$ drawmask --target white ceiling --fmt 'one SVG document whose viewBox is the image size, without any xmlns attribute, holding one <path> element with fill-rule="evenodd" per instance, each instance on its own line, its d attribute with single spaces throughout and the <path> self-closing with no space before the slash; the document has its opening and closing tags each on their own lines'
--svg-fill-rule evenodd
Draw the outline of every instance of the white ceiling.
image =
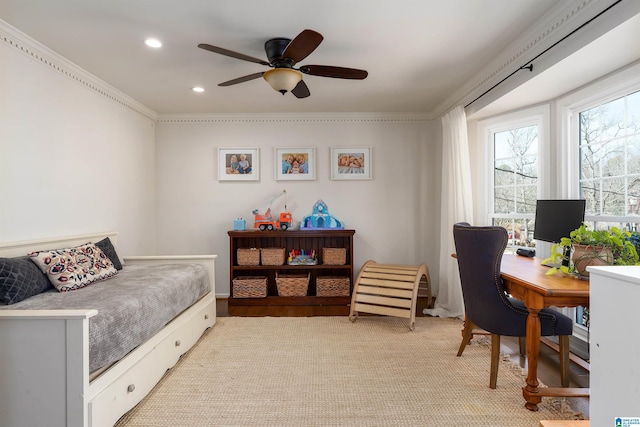
<svg viewBox="0 0 640 427">
<path fill-rule="evenodd" d="M 281 0 L 135 0 L 1 0 L 0 18 L 99 78 L 160 114 L 299 112 L 406 112 L 432 114 L 455 91 L 470 81 L 480 69 L 550 9 L 559 0 L 309 0 L 303 1 Z M 197 48 L 198 43 L 208 43 L 265 60 L 264 41 L 276 37 L 293 38 L 306 27 L 322 33 L 325 39 L 316 50 L 298 65 L 312 64 L 350 67 L 369 70 L 369 77 L 362 81 L 303 76 L 311 92 L 310 98 L 298 99 L 290 94 L 283 96 L 272 90 L 264 80 L 258 79 L 228 87 L 218 87 L 217 83 L 268 69 L 261 65 L 216 54 Z M 142 43 L 148 37 L 157 37 L 165 45 L 153 51 Z M 192 86 L 204 86 L 205 92 L 199 95 L 191 91 Z"/>
<path fill-rule="evenodd" d="M 477 119 L 547 101 L 570 92 L 640 59 L 640 14 L 635 16 L 556 64 L 552 67 L 523 84 L 481 110 L 473 118 Z"/>
</svg>

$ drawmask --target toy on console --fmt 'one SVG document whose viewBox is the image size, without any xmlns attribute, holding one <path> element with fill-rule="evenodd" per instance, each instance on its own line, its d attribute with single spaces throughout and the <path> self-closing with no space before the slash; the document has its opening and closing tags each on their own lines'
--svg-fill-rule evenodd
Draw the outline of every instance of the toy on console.
<svg viewBox="0 0 640 427">
<path fill-rule="evenodd" d="M 329 214 L 327 204 L 321 200 L 318 200 L 314 205 L 312 214 L 304 217 L 301 223 L 301 229 L 342 229 L 344 228 L 341 221 Z"/>
<path fill-rule="evenodd" d="M 292 214 L 286 210 L 286 190 L 284 190 L 280 193 L 277 193 L 266 203 L 261 206 L 267 206 L 265 211 L 261 215 L 261 208 L 254 209 L 252 213 L 254 216 L 254 228 L 258 228 L 262 231 L 269 230 L 280 229 L 284 231 L 292 226 Z M 273 218 L 271 212 L 271 205 L 284 194 L 285 196 L 285 211 L 280 213 L 278 219 Z"/>
<path fill-rule="evenodd" d="M 294 249 L 289 252 L 287 263 L 289 265 L 317 265 L 317 258 L 314 250 L 306 250 L 302 249 L 298 250 Z"/>
</svg>

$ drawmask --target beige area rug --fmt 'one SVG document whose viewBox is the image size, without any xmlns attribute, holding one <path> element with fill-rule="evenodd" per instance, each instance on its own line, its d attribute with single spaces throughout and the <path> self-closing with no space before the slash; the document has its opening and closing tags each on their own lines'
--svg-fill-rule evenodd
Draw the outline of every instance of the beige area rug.
<svg viewBox="0 0 640 427">
<path fill-rule="evenodd" d="M 538 426 L 541 419 L 579 419 L 581 414 L 573 413 L 564 400 L 544 398 L 537 413 L 525 409 L 521 391 L 524 381 L 522 370 L 504 361 L 500 366 L 497 390 L 489 389 L 490 350 L 487 346 L 476 343 L 466 348 L 462 357 L 455 357 L 461 338 L 461 323 L 458 319 L 417 318 L 415 331 L 409 331 L 407 319 L 365 316 L 352 323 L 345 317 L 272 317 L 254 318 L 232 317 L 218 318 L 216 325 L 178 363 L 140 404 L 122 418 L 115 426 L 406 426 Z"/>
</svg>

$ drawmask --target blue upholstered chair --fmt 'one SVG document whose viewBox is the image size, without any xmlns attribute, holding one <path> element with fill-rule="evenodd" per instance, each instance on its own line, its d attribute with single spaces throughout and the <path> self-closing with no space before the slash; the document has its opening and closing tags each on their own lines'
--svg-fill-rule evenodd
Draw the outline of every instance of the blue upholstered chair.
<svg viewBox="0 0 640 427">
<path fill-rule="evenodd" d="M 509 336 L 520 337 L 521 354 L 525 354 L 522 347 L 526 333 L 526 323 L 528 312 L 522 301 L 509 297 L 505 292 L 500 273 L 502 256 L 507 245 L 508 235 L 504 227 L 486 226 L 482 227 L 471 226 L 467 223 L 456 223 L 453 228 L 453 233 L 465 307 L 465 324 L 462 341 L 457 355 L 461 356 L 473 333 L 474 326 L 484 330 L 491 334 L 492 339 L 490 388 L 496 388 L 500 348 L 500 336 Z M 561 382 L 564 387 L 569 386 L 569 337 L 572 333 L 573 324 L 570 318 L 552 309 L 546 308 L 539 312 L 541 327 L 541 336 L 559 336 Z"/>
</svg>

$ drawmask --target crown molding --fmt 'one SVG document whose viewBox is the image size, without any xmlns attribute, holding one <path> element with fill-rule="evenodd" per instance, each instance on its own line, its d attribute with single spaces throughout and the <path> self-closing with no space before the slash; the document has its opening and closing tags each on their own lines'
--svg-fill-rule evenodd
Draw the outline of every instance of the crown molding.
<svg viewBox="0 0 640 427">
<path fill-rule="evenodd" d="M 52 71 L 72 80 L 99 95 L 132 111 L 153 121 L 157 120 L 157 113 L 78 66 L 4 21 L 0 18 L 0 43 L 42 64 Z"/>
<path fill-rule="evenodd" d="M 569 55 L 632 16 L 639 3 L 634 0 L 623 0 L 605 14 L 611 16 L 601 16 L 587 27 L 583 27 L 573 36 L 557 46 L 555 44 L 606 9 L 618 2 L 618 0 L 571 0 L 561 2 L 525 31 L 498 55 L 490 60 L 487 65 L 478 71 L 475 77 L 447 98 L 432 112 L 432 116 L 437 117 L 444 115 L 449 109 L 459 105 L 467 105 L 472 102 L 499 83 L 494 92 L 482 101 L 487 103 L 506 93 L 548 68 L 554 63 Z M 514 75 L 507 81 L 500 83 L 505 78 L 543 53 L 546 53 L 535 61 L 533 71 L 526 70 Z M 471 112 L 481 107 L 475 106 Z"/>
<path fill-rule="evenodd" d="M 420 113 L 284 113 L 254 113 L 252 114 L 181 114 L 159 115 L 157 121 L 160 124 L 165 123 L 169 124 L 212 123 L 221 123 L 230 122 L 239 123 L 243 122 L 260 123 L 297 122 L 305 123 L 318 122 L 429 122 L 433 120 L 427 115 Z"/>
</svg>

